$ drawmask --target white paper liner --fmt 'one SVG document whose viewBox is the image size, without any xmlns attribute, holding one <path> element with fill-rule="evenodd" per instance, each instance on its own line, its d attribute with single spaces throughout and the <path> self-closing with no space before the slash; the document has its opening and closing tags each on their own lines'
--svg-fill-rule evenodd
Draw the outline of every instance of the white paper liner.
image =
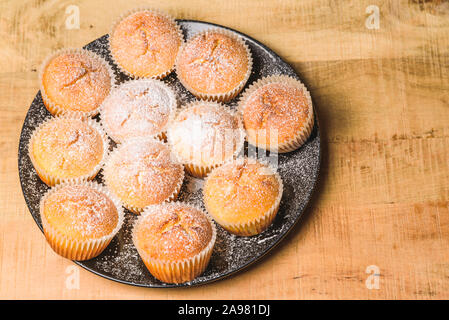
<svg viewBox="0 0 449 320">
<path fill-rule="evenodd" d="M 171 99 L 175 103 L 169 108 L 171 109 L 167 123 L 160 131 L 148 136 L 151 137 L 156 137 L 160 140 L 165 142 L 167 138 L 166 139 L 166 134 L 167 128 L 170 123 L 174 119 L 178 105 L 178 101 L 174 92 L 169 86 L 162 81 L 154 79 L 146 78 L 141 79 L 132 79 L 124 82 L 119 85 L 113 87 L 109 96 L 105 98 L 101 106 L 99 111 L 102 125 L 105 130 L 107 134 L 115 143 L 119 144 L 124 142 L 124 140 L 119 138 L 115 135 L 113 131 L 107 124 L 104 120 L 102 116 L 104 113 L 104 105 L 107 101 L 107 100 L 111 95 L 114 90 L 120 90 L 121 86 L 130 83 L 136 83 L 137 85 L 142 81 L 149 82 L 153 82 L 163 86 L 166 90 Z M 129 139 L 134 139 L 137 137 L 133 137 Z"/>
<path fill-rule="evenodd" d="M 117 60 L 114 55 L 111 44 L 111 39 L 118 24 L 123 20 L 129 16 L 136 13 L 141 12 L 149 12 L 161 16 L 165 18 L 169 21 L 173 23 L 178 33 L 180 40 L 180 45 L 178 49 L 178 54 L 184 42 L 184 36 L 182 30 L 180 26 L 172 16 L 165 12 L 160 9 L 144 6 L 129 10 L 122 14 L 116 19 L 112 25 L 109 33 L 108 42 L 112 60 L 119 70 L 126 75 L 131 78 L 136 79 L 148 78 L 159 79 L 163 79 L 172 72 L 175 68 L 175 64 L 169 69 L 159 74 L 149 77 L 144 77 L 135 75 L 130 72 L 123 67 Z"/>
<path fill-rule="evenodd" d="M 173 155 L 178 162 L 183 163 L 186 170 L 189 174 L 195 177 L 202 178 L 206 177 L 209 172 L 213 169 L 221 165 L 230 159 L 223 159 L 222 161 L 209 165 L 204 165 L 196 163 L 194 159 L 185 159 L 178 153 L 173 145 L 170 130 L 170 124 L 167 131 L 167 142 L 171 150 Z M 183 111 L 189 108 L 199 104 L 203 104 L 213 106 L 213 107 L 222 109 L 225 112 L 237 118 L 238 122 L 238 130 L 240 134 L 239 140 L 236 144 L 236 149 L 232 156 L 233 160 L 237 157 L 243 148 L 245 140 L 245 133 L 242 120 L 238 112 L 233 112 L 223 104 L 218 102 L 211 102 L 196 100 L 198 101 L 191 102 L 179 108 L 173 120 L 176 121 L 177 116 Z"/>
<path fill-rule="evenodd" d="M 43 102 L 47 109 L 52 115 L 69 114 L 73 113 L 80 114 L 84 117 L 92 117 L 98 114 L 101 104 L 95 109 L 90 111 L 76 111 L 68 110 L 54 102 L 49 98 L 45 90 L 43 83 L 43 75 L 46 68 L 51 61 L 58 56 L 66 54 L 85 55 L 89 56 L 90 58 L 95 59 L 99 61 L 104 65 L 108 72 L 111 80 L 110 86 L 110 90 L 112 89 L 115 83 L 115 75 L 111 66 L 105 59 L 91 51 L 85 49 L 73 48 L 64 48 L 52 53 L 46 58 L 42 64 L 39 72 L 40 90 Z"/>
<path fill-rule="evenodd" d="M 121 204 L 119 200 L 109 193 L 107 189 L 98 183 L 90 181 L 76 182 L 71 181 L 60 184 L 50 189 L 45 193 L 40 202 L 40 214 L 45 236 L 52 249 L 58 254 L 68 259 L 81 261 L 91 259 L 99 255 L 109 244 L 113 238 L 122 227 L 124 220 L 124 212 Z M 43 212 L 45 202 L 48 197 L 55 192 L 68 185 L 80 185 L 90 187 L 106 195 L 114 204 L 117 210 L 118 216 L 118 220 L 117 225 L 110 234 L 97 239 L 84 240 L 72 239 L 62 233 L 49 224 Z"/>
<path fill-rule="evenodd" d="M 121 199 L 114 191 L 113 187 L 108 183 L 109 175 L 113 175 L 113 172 L 110 173 L 108 167 L 108 161 L 114 157 L 114 155 L 120 153 L 121 149 L 125 147 L 127 143 L 133 143 L 133 142 L 150 140 L 168 147 L 167 144 L 157 139 L 157 137 L 150 137 L 146 138 L 137 138 L 129 140 L 125 143 L 121 144 L 111 152 L 104 166 L 103 173 L 104 182 L 110 192 L 121 201 L 122 205 L 127 209 L 137 215 L 141 213 L 146 207 L 139 207 L 127 202 L 125 199 Z M 177 198 L 182 187 L 185 175 L 184 166 L 180 163 L 176 163 L 183 167 L 180 178 L 174 189 L 172 193 L 162 201 L 162 203 L 175 201 Z"/>
<path fill-rule="evenodd" d="M 217 33 L 225 35 L 237 40 L 238 43 L 244 47 L 247 54 L 248 62 L 248 69 L 243 80 L 233 89 L 227 92 L 220 94 L 213 94 L 201 93 L 194 89 L 180 76 L 179 72 L 177 72 L 178 78 L 182 85 L 190 92 L 198 98 L 204 100 L 220 102 L 228 102 L 238 95 L 245 85 L 249 78 L 252 71 L 253 60 L 249 46 L 246 43 L 241 36 L 229 30 L 217 27 L 214 27 L 207 30 L 202 31 L 197 33 L 185 42 L 179 51 L 176 61 L 175 66 L 176 71 L 179 65 L 178 60 L 184 48 L 190 41 L 199 36 L 211 33 Z"/>
<path fill-rule="evenodd" d="M 174 202 L 171 204 L 190 207 L 203 213 L 207 218 L 212 228 L 212 236 L 208 245 L 201 251 L 193 257 L 184 259 L 179 261 L 167 261 L 150 257 L 147 253 L 140 249 L 136 240 L 136 228 L 146 215 L 148 210 L 158 207 L 162 207 L 166 204 L 158 205 L 153 205 L 148 207 L 135 222 L 133 228 L 133 243 L 147 268 L 153 276 L 161 281 L 168 283 L 182 283 L 193 280 L 204 272 L 208 264 L 216 241 L 217 233 L 215 224 L 210 216 L 201 208 L 197 206 L 188 204 L 181 202 Z"/>
<path fill-rule="evenodd" d="M 260 233 L 266 230 L 272 223 L 278 211 L 283 193 L 283 183 L 281 178 L 277 171 L 270 165 L 264 161 L 257 160 L 251 157 L 239 157 L 238 159 L 229 161 L 222 165 L 226 165 L 230 163 L 236 164 L 243 163 L 246 159 L 250 162 L 257 162 L 265 166 L 275 177 L 279 185 L 279 192 L 271 208 L 262 215 L 254 220 L 240 223 L 229 223 L 218 217 L 207 207 L 207 201 L 203 200 L 207 211 L 217 223 L 229 232 L 239 236 L 252 236 Z M 206 178 L 203 190 L 203 199 L 205 196 L 204 191 L 206 187 L 208 178 Z"/>
<path fill-rule="evenodd" d="M 290 140 L 278 145 L 277 148 L 254 140 L 250 133 L 252 131 L 245 128 L 248 135 L 246 135 L 248 142 L 255 146 L 268 150 L 280 153 L 286 153 L 297 149 L 302 146 L 309 137 L 313 129 L 314 123 L 314 116 L 312 100 L 309 92 L 302 82 L 289 76 L 283 75 L 275 75 L 262 78 L 252 84 L 243 92 L 238 105 L 238 109 L 241 114 L 243 119 L 246 103 L 250 96 L 258 89 L 268 84 L 275 83 L 287 84 L 298 88 L 303 91 L 308 103 L 309 109 L 308 117 L 301 131 L 294 137 Z"/>
<path fill-rule="evenodd" d="M 50 186 L 54 186 L 57 184 L 70 181 L 75 182 L 79 182 L 87 180 L 93 180 L 103 166 L 109 155 L 109 140 L 106 135 L 106 134 L 101 125 L 101 124 L 90 118 L 85 119 L 81 113 L 69 113 L 71 114 L 59 115 L 55 117 L 48 118 L 37 127 L 33 132 L 28 143 L 27 149 L 31 161 L 38 175 L 43 182 Z M 89 126 L 97 131 L 101 135 L 103 146 L 103 153 L 101 161 L 88 173 L 77 177 L 69 177 L 71 178 L 59 177 L 53 175 L 43 168 L 39 166 L 34 156 L 33 147 L 36 137 L 40 130 L 50 123 L 60 121 L 61 119 L 68 120 L 77 120 L 85 122 Z"/>
</svg>

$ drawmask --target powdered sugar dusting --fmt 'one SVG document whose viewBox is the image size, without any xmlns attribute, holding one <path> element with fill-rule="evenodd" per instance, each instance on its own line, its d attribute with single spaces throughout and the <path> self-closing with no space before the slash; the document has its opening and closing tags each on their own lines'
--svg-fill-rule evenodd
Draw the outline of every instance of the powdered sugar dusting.
<svg viewBox="0 0 449 320">
<path fill-rule="evenodd" d="M 66 118 L 52 119 L 41 126 L 35 137 L 33 145 L 34 158 L 39 166 L 49 173 L 64 177 L 75 177 L 89 173 L 95 168 L 103 158 L 103 141 L 100 133 L 85 121 Z"/>
<path fill-rule="evenodd" d="M 243 118 L 245 126 L 249 133 L 254 134 L 254 130 L 276 130 L 278 137 L 280 143 L 290 140 L 303 130 L 309 116 L 310 106 L 304 92 L 299 87 L 286 82 L 274 82 L 266 84 L 252 92 L 242 107 L 243 109 Z M 257 140 L 254 136 L 252 140 Z"/>
<path fill-rule="evenodd" d="M 101 109 L 101 114 L 102 122 L 108 134 L 117 142 L 122 142 L 125 140 L 138 137 L 145 137 L 157 135 L 165 131 L 171 115 L 176 110 L 176 101 L 175 97 L 169 88 L 162 81 L 142 79 L 126 82 L 115 88 L 104 102 Z"/>
<path fill-rule="evenodd" d="M 130 140 L 124 144 L 119 146 L 111 155 L 105 166 L 104 171 L 105 182 L 110 190 L 120 199 L 129 206 L 139 208 L 143 208 L 148 205 L 159 203 L 163 201 L 173 194 L 178 186 L 183 175 L 183 166 L 172 161 L 170 152 L 167 145 L 159 141 L 150 138 Z"/>
<path fill-rule="evenodd" d="M 193 162 L 197 164 L 211 164 L 220 163 L 233 156 L 241 142 L 242 137 L 239 128 L 238 119 L 225 109 L 222 109 L 219 105 L 211 103 L 199 102 L 184 108 L 169 127 L 169 142 L 173 147 L 181 162 L 186 163 Z"/>
<path fill-rule="evenodd" d="M 156 77 L 163 76 L 173 68 L 176 56 L 182 41 L 179 28 L 175 23 L 172 18 L 164 13 L 152 10 L 138 10 L 135 12 L 129 12 L 120 18 L 114 25 L 112 32 L 111 46 L 115 59 L 122 67 L 128 73 L 141 77 Z"/>
<path fill-rule="evenodd" d="M 213 229 L 208 219 L 201 211 L 194 207 L 176 202 L 172 202 L 148 207 L 141 215 L 136 225 L 135 244 L 139 249 L 142 252 L 150 258 L 155 259 L 170 260 L 175 259 L 180 260 L 191 257 L 199 253 L 208 246 L 212 239 Z"/>
<path fill-rule="evenodd" d="M 297 222 L 308 202 L 318 175 L 320 152 L 320 139 L 318 127 L 316 124 L 311 136 L 301 148 L 291 153 L 279 155 L 279 166 L 278 171 L 283 181 L 284 191 L 279 211 L 272 225 L 262 234 L 250 237 L 235 237 L 217 226 L 217 238 L 210 262 L 205 272 L 200 276 L 185 285 L 194 285 L 206 283 L 236 272 L 259 258 L 283 238 L 287 231 Z M 128 211 L 121 231 L 114 238 L 111 243 L 99 257 L 88 261 L 80 262 L 82 266 L 111 279 L 140 286 L 155 287 L 170 287 L 175 285 L 166 284 L 154 279 L 145 267 L 132 243 L 131 232 L 136 216 Z M 36 175 L 26 151 L 26 147 L 32 131 L 49 115 L 42 102 L 39 92 L 31 106 L 24 123 L 19 148 L 19 172 L 25 198 L 33 217 L 41 229 L 41 222 L 39 214 L 39 200 L 48 188 Z M 283 74 L 298 77 L 293 69 L 270 51 L 249 38 L 243 35 L 253 54 L 253 70 L 247 85 L 265 76 Z M 187 175 L 178 199 L 204 208 L 202 200 L 202 183 Z M 173 89 L 180 104 L 186 104 L 196 99 L 178 81 L 174 72 L 163 80 L 169 87 Z M 107 35 L 89 44 L 87 48 L 110 60 L 110 55 L 107 44 Z M 187 38 L 198 32 L 211 27 L 208 23 L 180 21 L 181 25 Z M 115 66 L 116 78 L 120 83 L 128 79 L 127 75 L 120 73 Z M 239 98 L 238 96 L 226 105 L 230 108 L 234 108 Z M 103 179 L 101 171 L 95 180 L 102 183 Z"/>
<path fill-rule="evenodd" d="M 45 216 L 50 225 L 60 232 L 71 237 L 84 239 L 85 237 L 97 239 L 110 234 L 117 225 L 118 221 L 118 212 L 113 202 L 104 194 L 88 186 L 78 185 L 68 185 L 52 192 L 45 200 L 43 210 Z"/>
<path fill-rule="evenodd" d="M 201 93 L 212 94 L 223 94 L 228 92 L 238 86 L 244 79 L 248 71 L 249 65 L 249 61 L 246 50 L 237 40 L 226 35 L 213 31 L 192 37 L 187 43 L 178 56 L 177 61 L 177 70 L 178 74 L 188 86 Z"/>
<path fill-rule="evenodd" d="M 80 111 L 84 112 L 91 111 L 97 108 L 108 94 L 111 88 L 111 81 L 108 68 L 99 60 L 93 55 L 82 54 L 80 51 L 76 53 L 64 53 L 55 57 L 49 62 L 44 71 L 42 81 L 47 95 L 52 102 L 70 111 Z"/>
</svg>

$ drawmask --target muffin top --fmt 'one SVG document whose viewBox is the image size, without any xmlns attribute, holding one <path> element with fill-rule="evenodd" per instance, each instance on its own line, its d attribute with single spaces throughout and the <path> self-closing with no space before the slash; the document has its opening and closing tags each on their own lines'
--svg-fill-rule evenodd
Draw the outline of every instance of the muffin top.
<svg viewBox="0 0 449 320">
<path fill-rule="evenodd" d="M 198 254 L 209 245 L 213 237 L 213 228 L 210 221 L 202 211 L 194 207 L 185 204 L 174 202 L 176 203 L 166 203 L 148 207 L 136 224 L 133 231 L 134 243 L 140 252 L 152 259 L 158 259 L 168 261 L 179 261 L 190 258 Z"/>
<path fill-rule="evenodd" d="M 35 165 L 49 174 L 61 178 L 77 178 L 89 174 L 100 164 L 104 157 L 104 153 L 106 148 L 104 138 L 100 132 L 90 121 L 64 117 L 56 117 L 42 124 L 37 130 L 32 140 L 30 147 L 30 155 Z"/>
<path fill-rule="evenodd" d="M 265 130 L 260 132 L 265 132 L 269 136 L 277 133 L 279 144 L 289 141 L 297 136 L 302 130 L 306 124 L 312 110 L 311 106 L 306 95 L 302 89 L 290 83 L 273 82 L 264 85 L 257 89 L 249 95 L 242 106 L 243 121 L 249 137 L 254 139 L 259 130 Z"/>
<path fill-rule="evenodd" d="M 54 229 L 60 233 L 71 239 L 78 240 L 83 240 L 98 239 L 104 236 L 110 235 L 117 226 L 119 219 L 117 208 L 112 200 L 105 194 L 88 185 L 66 185 L 51 193 L 44 201 L 41 209 L 41 213 L 49 225 Z"/>
<path fill-rule="evenodd" d="M 183 48 L 178 57 L 176 69 L 178 75 L 181 81 L 189 88 L 200 93 L 216 95 L 228 93 L 238 87 L 246 78 L 250 67 L 248 53 L 245 47 L 237 38 L 215 30 L 197 35 L 190 39 Z"/>
<path fill-rule="evenodd" d="M 230 158 L 241 148 L 243 141 L 243 134 L 238 117 L 233 115 L 224 107 L 218 104 L 210 102 L 197 102 L 185 107 L 176 117 L 168 129 L 168 133 L 169 141 L 173 148 L 174 152 L 181 162 L 192 163 L 199 165 L 212 165 L 221 163 Z"/>
<path fill-rule="evenodd" d="M 124 18 L 113 28 L 110 42 L 111 52 L 115 61 L 126 71 L 137 77 L 161 77 L 173 69 L 178 51 L 182 43 L 182 38 L 179 27 L 176 24 L 173 19 L 164 14 L 150 10 L 144 10 L 132 13 Z"/>
<path fill-rule="evenodd" d="M 101 114 L 102 122 L 107 132 L 115 142 L 119 143 L 132 138 L 153 136 L 161 133 L 165 131 L 170 118 L 174 114 L 176 107 L 176 98 L 170 88 L 161 81 L 149 79 L 140 79 L 126 82 L 114 89 L 104 102 L 101 109 Z"/>
<path fill-rule="evenodd" d="M 164 143 L 153 139 L 136 139 L 128 141 L 113 151 L 104 168 L 104 175 L 105 181 L 109 189 L 129 207 L 141 209 L 148 205 L 161 203 L 166 200 L 171 196 L 182 181 L 184 174 L 184 169 L 182 165 L 172 161 L 169 149 Z"/>
<path fill-rule="evenodd" d="M 279 198 L 282 188 L 277 177 L 273 171 L 265 165 L 253 160 L 243 159 L 240 159 L 223 165 L 213 170 L 208 177 L 203 190 L 204 200 L 207 209 L 212 216 L 219 222 L 235 223 L 242 223 L 249 222 L 261 217 L 270 210 Z"/>
<path fill-rule="evenodd" d="M 50 60 L 44 68 L 42 75 L 42 85 L 46 95 L 50 101 L 57 105 L 65 112 L 91 112 L 97 109 L 109 93 L 112 81 L 109 69 L 103 60 L 92 53 L 85 50 L 75 50 L 77 51 L 58 54 Z"/>
</svg>

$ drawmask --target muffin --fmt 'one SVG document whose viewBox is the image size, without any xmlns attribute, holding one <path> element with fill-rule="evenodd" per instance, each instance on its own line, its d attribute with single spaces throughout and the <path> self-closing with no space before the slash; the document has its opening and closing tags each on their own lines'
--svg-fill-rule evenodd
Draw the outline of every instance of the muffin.
<svg viewBox="0 0 449 320">
<path fill-rule="evenodd" d="M 312 101 L 308 91 L 301 82 L 288 76 L 271 76 L 262 79 L 251 85 L 243 94 L 239 104 L 239 110 L 242 115 L 248 141 L 255 146 L 281 153 L 290 152 L 300 147 L 308 138 L 313 130 L 314 120 Z"/>
<path fill-rule="evenodd" d="M 44 62 L 40 71 L 40 86 L 43 102 L 50 113 L 54 115 L 76 112 L 80 113 L 84 116 L 92 116 L 96 115 L 101 104 L 108 94 L 114 83 L 114 74 L 110 66 L 104 59 L 90 51 L 82 49 L 64 49 L 51 54 Z"/>
<path fill-rule="evenodd" d="M 119 202 L 110 195 L 101 185 L 91 182 L 74 183 L 74 182 L 61 184 L 52 188 L 45 194 L 40 203 L 40 213 L 45 237 L 54 251 L 63 257 L 74 260 L 87 260 L 96 257 L 107 247 L 114 236 L 121 228 L 124 218 L 123 210 Z"/>
<path fill-rule="evenodd" d="M 187 172 L 196 177 L 204 177 L 213 168 L 220 165 L 224 162 L 235 157 L 243 147 L 244 139 L 244 134 L 241 119 L 232 113 L 222 105 L 212 102 L 197 101 L 182 108 L 168 128 L 168 141 L 175 157 L 178 161 L 184 164 Z"/>
<path fill-rule="evenodd" d="M 134 9 L 119 17 L 113 26 L 109 36 L 109 44 L 112 57 L 115 62 L 124 73 L 134 78 L 162 78 L 169 74 L 174 68 L 176 57 L 183 41 L 182 31 L 173 18 L 166 14 L 154 9 L 145 8 L 143 9 Z"/>
<path fill-rule="evenodd" d="M 283 191 L 283 185 L 280 177 L 275 171 L 266 165 L 251 159 L 245 158 L 240 158 L 235 161 L 229 162 L 213 170 L 209 175 L 205 183 L 203 191 L 203 197 L 206 208 L 215 221 L 228 231 L 234 234 L 242 236 L 249 236 L 258 234 L 264 231 L 272 222 L 275 217 L 278 210 Z"/>
<path fill-rule="evenodd" d="M 101 168 L 108 154 L 109 143 L 106 135 L 99 124 L 91 119 L 83 119 L 79 116 L 73 114 L 51 118 L 41 124 L 32 134 L 28 147 L 29 156 L 34 167 L 41 180 L 51 187 L 66 180 L 90 180 L 94 178 Z"/>
<path fill-rule="evenodd" d="M 110 191 L 123 202 L 124 206 L 131 211 L 137 214 L 141 212 L 146 206 L 174 200 L 177 196 L 181 188 L 184 177 L 184 169 L 182 164 L 175 163 L 171 157 L 169 149 L 166 144 L 154 139 L 147 138 L 145 139 L 136 139 L 130 140 L 122 144 L 112 152 L 108 160 L 105 165 L 103 174 L 105 183 Z"/>
<path fill-rule="evenodd" d="M 234 33 L 224 29 L 214 28 L 197 34 L 187 41 L 187 42 L 182 48 L 177 58 L 176 65 L 176 70 L 179 80 L 189 91 L 200 99 L 224 102 L 230 101 L 241 91 L 248 79 L 252 68 L 252 60 L 249 48 L 241 37 Z"/>
<path fill-rule="evenodd" d="M 113 89 L 111 93 L 105 100 L 101 108 L 101 119 L 103 126 L 108 134 L 117 144 L 133 138 L 157 137 L 162 140 L 166 140 L 166 131 L 169 121 L 173 118 L 176 111 L 177 104 L 175 96 L 173 92 L 167 85 L 160 81 L 151 79 L 141 79 L 128 81 Z"/>
<path fill-rule="evenodd" d="M 133 230 L 133 242 L 138 252 L 150 273 L 159 280 L 168 283 L 182 283 L 192 280 L 203 273 L 209 262 L 216 238 L 216 232 L 215 225 L 205 212 L 196 207 L 178 202 L 148 206 L 135 223 Z"/>
</svg>

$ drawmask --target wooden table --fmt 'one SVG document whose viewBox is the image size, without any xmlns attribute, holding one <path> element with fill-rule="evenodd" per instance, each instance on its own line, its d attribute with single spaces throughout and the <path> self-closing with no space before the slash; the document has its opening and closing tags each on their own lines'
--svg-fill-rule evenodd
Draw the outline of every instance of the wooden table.
<svg viewBox="0 0 449 320">
<path fill-rule="evenodd" d="M 135 0 L 111 1 L 44 1 L 2 0 L 0 7 L 0 298 L 99 298 L 192 299 L 211 298 L 296 299 L 309 298 L 426 299 L 449 298 L 449 3 L 445 1 L 314 0 L 254 1 L 229 0 L 213 3 L 209 0 L 171 1 L 147 1 L 179 18 L 209 21 L 237 29 L 264 43 L 293 65 L 311 91 L 319 115 L 322 133 L 323 157 L 320 181 L 305 218 L 271 254 L 249 269 L 223 281 L 200 287 L 185 289 L 147 289 L 128 286 L 101 278 L 54 254 L 28 212 L 19 184 L 17 164 L 19 134 L 27 110 L 38 89 L 37 68 L 48 53 L 61 47 L 79 47 L 108 32 L 113 19 L 124 11 L 143 4 Z M 68 5 L 77 5 L 80 11 L 80 29 L 66 29 L 66 21 L 72 12 Z M 79 289 L 69 281 L 79 272 Z M 379 24 L 376 30 L 376 6 L 380 9 Z M 69 19 L 69 28 L 75 22 Z"/>
</svg>

